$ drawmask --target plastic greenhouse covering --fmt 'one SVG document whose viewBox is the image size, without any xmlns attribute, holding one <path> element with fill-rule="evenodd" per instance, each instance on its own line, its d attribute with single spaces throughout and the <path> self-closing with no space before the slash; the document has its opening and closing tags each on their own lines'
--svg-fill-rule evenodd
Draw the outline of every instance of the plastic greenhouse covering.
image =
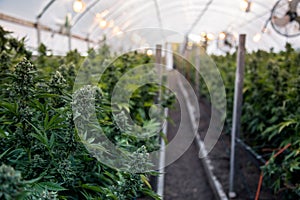
<svg viewBox="0 0 300 200">
<path fill-rule="evenodd" d="M 160 200 L 196 200 L 218 199 L 222 200 L 267 199 L 300 200 L 300 0 L 25 0 L 0 0 L 0 199 L 22 199 L 26 200 L 49 199 Z"/>
<path fill-rule="evenodd" d="M 150 0 L 83 0 L 85 8 L 83 11 L 74 12 L 74 0 L 29 0 L 25 1 L 15 0 L 2 0 L 0 3 L 1 25 L 13 32 L 18 38 L 25 37 L 29 48 L 36 49 L 39 43 L 37 35 L 37 28 L 21 25 L 17 23 L 13 23 L 9 20 L 5 20 L 7 16 L 25 21 L 37 25 L 47 27 L 47 30 L 43 29 L 40 30 L 40 41 L 44 44 L 56 54 L 63 54 L 70 49 L 77 49 L 82 53 L 86 52 L 88 47 L 94 47 L 105 38 L 107 42 L 117 51 L 142 47 L 153 46 L 159 43 L 163 44 L 175 42 L 184 42 L 187 37 L 191 40 L 196 42 L 200 40 L 200 35 L 204 33 L 209 33 L 212 38 L 217 38 L 220 32 L 230 32 L 236 37 L 241 33 L 247 33 L 247 50 L 250 51 L 260 49 L 268 50 L 272 48 L 276 51 L 282 50 L 286 42 L 290 42 L 295 49 L 300 48 L 300 37 L 285 37 L 275 32 L 268 21 L 270 17 L 272 8 L 277 0 L 266 0 L 262 1 L 256 0 L 251 1 L 251 9 L 246 12 L 241 9 L 243 5 L 243 0 Z M 208 46 L 208 53 L 218 54 L 220 51 L 217 47 L 217 40 L 213 39 Z M 80 39 L 72 37 L 69 42 L 65 28 L 70 26 L 70 34 L 75 35 L 80 37 Z"/>
</svg>

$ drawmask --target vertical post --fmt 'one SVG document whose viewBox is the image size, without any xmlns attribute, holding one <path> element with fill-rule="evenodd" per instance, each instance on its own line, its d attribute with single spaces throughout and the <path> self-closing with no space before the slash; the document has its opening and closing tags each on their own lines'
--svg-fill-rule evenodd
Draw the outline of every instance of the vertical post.
<svg viewBox="0 0 300 200">
<path fill-rule="evenodd" d="M 188 41 L 188 37 L 189 36 L 185 35 L 184 42 L 182 44 L 180 53 L 182 53 L 180 54 L 184 56 L 182 57 L 180 57 L 181 62 L 182 60 L 182 66 L 181 64 L 182 69 L 182 73 L 183 73 L 185 77 L 187 77 L 187 73 L 186 66 L 185 57 L 187 49 Z"/>
<path fill-rule="evenodd" d="M 91 48 L 90 47 L 90 43 L 89 36 L 91 34 L 87 34 L 87 40 L 86 38 L 87 45 L 87 49 Z"/>
<path fill-rule="evenodd" d="M 36 23 L 37 35 L 37 44 L 38 46 L 36 47 L 39 47 L 41 43 L 41 36 L 40 27 L 39 20 L 38 18 Z"/>
<path fill-rule="evenodd" d="M 161 92 L 162 79 L 162 74 L 163 72 L 161 67 L 162 59 L 162 45 L 159 44 L 157 45 L 156 46 L 155 61 L 156 69 L 158 69 L 158 72 L 160 80 L 160 85 L 159 100 L 160 102 L 162 95 L 161 97 L 162 93 L 161 95 L 162 91 Z"/>
<path fill-rule="evenodd" d="M 167 48 L 165 60 L 166 60 L 166 69 L 169 70 L 173 69 L 173 59 L 172 44 L 170 43 L 166 43 L 166 50 Z"/>
<path fill-rule="evenodd" d="M 200 83 L 198 82 L 200 82 L 199 78 L 200 79 L 199 75 L 200 71 L 200 59 L 201 53 L 200 46 L 196 45 L 195 48 L 195 66 L 196 64 L 195 68 L 196 66 L 195 75 L 195 80 L 196 94 L 199 98 L 200 95 Z"/>
<path fill-rule="evenodd" d="M 164 199 L 163 194 L 164 196 L 164 176 L 165 172 L 164 167 L 165 167 L 166 149 L 166 145 L 163 139 L 161 137 L 160 139 L 160 143 L 159 164 L 159 174 L 157 181 L 157 194 L 160 196 L 162 200 Z M 165 66 L 168 61 L 167 62 L 169 52 L 165 51 L 165 56 L 163 60 L 162 53 L 162 45 L 156 45 L 156 50 L 155 59 L 156 67 L 158 67 L 159 71 L 160 85 L 165 84 L 166 84 L 165 80 L 163 76 L 165 74 L 166 70 Z M 162 124 L 161 122 L 161 127 L 163 127 L 162 131 L 165 136 L 167 135 L 167 126 L 164 121 Z M 159 96 L 159 104 L 162 97 L 164 91 L 162 87 L 160 87 Z M 160 112 L 162 116 L 167 117 L 167 108 L 164 109 L 160 111 Z M 168 47 L 168 44 L 166 42 L 165 47 Z M 162 66 L 161 64 L 163 64 L 163 68 Z"/>
<path fill-rule="evenodd" d="M 203 46 L 202 46 L 206 53 L 207 50 L 208 42 L 208 40 L 207 35 L 205 35 L 204 38 Z"/>
<path fill-rule="evenodd" d="M 190 56 L 190 51 L 187 47 L 185 53 L 185 59 L 186 67 L 185 65 L 186 71 L 186 77 L 189 82 L 190 82 L 190 72 L 191 74 L 190 69 L 190 64 L 189 60 Z"/>
<path fill-rule="evenodd" d="M 240 128 L 240 122 L 242 110 L 242 104 L 243 94 L 242 94 L 244 78 L 245 58 L 245 46 L 246 36 L 245 34 L 241 34 L 240 36 L 239 34 L 239 41 L 237 59 L 237 64 L 235 82 L 234 102 L 233 115 L 233 120 L 231 136 L 231 147 L 230 166 L 229 195 L 230 199 L 236 197 L 236 193 L 234 191 L 234 184 L 235 162 L 235 140 L 236 136 L 239 136 Z"/>
<path fill-rule="evenodd" d="M 68 30 L 68 47 L 70 52 L 72 50 L 71 41 L 72 43 L 71 38 L 72 38 L 71 35 L 71 27 L 69 27 Z"/>
<path fill-rule="evenodd" d="M 185 69 L 186 65 L 185 62 L 185 58 L 180 56 L 181 63 L 182 73 L 184 76 L 185 78 L 186 76 L 186 67 Z"/>
</svg>

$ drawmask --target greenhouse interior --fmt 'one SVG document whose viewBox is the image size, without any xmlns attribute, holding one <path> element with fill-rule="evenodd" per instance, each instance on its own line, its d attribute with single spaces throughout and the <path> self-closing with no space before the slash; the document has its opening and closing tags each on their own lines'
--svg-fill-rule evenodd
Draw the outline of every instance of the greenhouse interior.
<svg viewBox="0 0 300 200">
<path fill-rule="evenodd" d="M 0 0 L 0 85 L 1 91 L 0 114 L 0 199 L 9 200 L 82 200 L 229 200 L 293 200 L 300 199 L 300 0 L 148 0 Z"/>
</svg>

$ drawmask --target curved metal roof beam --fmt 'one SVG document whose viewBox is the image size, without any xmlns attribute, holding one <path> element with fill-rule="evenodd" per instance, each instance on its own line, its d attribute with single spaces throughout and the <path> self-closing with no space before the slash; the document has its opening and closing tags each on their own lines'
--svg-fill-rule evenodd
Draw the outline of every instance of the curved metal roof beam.
<svg viewBox="0 0 300 200">
<path fill-rule="evenodd" d="M 90 13 L 92 8 L 96 7 L 100 1 L 101 0 L 97 0 L 91 4 L 84 12 L 80 14 L 72 25 L 70 29 L 74 28 L 77 24 L 78 25 L 80 20 L 85 16 L 86 16 L 86 14 Z M 122 8 L 123 7 L 119 5 L 125 2 L 122 2 L 122 0 L 120 0 L 111 7 L 103 9 L 104 10 L 110 10 L 110 13 L 109 12 L 108 16 L 113 14 L 110 14 L 112 13 L 111 10 L 114 10 L 114 12 L 117 10 Z M 91 38 L 91 31 L 89 31 L 87 35 L 88 38 Z M 135 2 L 133 1 L 132 1 L 129 3 L 127 2 L 126 6 L 132 5 L 130 4 Z M 97 13 L 92 13 L 93 16 L 97 15 L 95 14 Z M 95 26 L 96 29 L 99 26 Z M 93 30 L 92 24 L 91 27 Z M 100 27 L 99 29 L 101 30 Z"/>
<path fill-rule="evenodd" d="M 37 20 L 41 19 L 41 18 L 51 6 L 56 0 L 51 0 L 42 10 L 37 16 Z"/>
<path fill-rule="evenodd" d="M 118 5 L 123 2 L 119 1 L 117 1 L 119 2 L 115 4 L 111 7 L 107 7 L 102 10 L 102 11 L 107 10 L 110 12 L 105 16 L 106 21 L 108 18 L 111 18 L 109 17 L 108 16 L 114 15 L 108 10 L 114 10 L 114 12 L 115 14 L 117 9 L 118 10 L 122 7 Z M 94 32 L 95 29 L 99 28 L 98 25 L 98 24 L 93 25 L 95 26 L 92 25 L 89 30 L 89 32 L 88 30 L 89 34 L 93 32 Z M 97 13 L 100 13 L 98 12 L 92 14 L 96 16 Z M 116 9 L 113 8 L 117 7 L 116 8 Z"/>
<path fill-rule="evenodd" d="M 87 14 L 90 10 L 91 9 L 98 4 L 101 0 L 95 0 L 95 2 L 91 3 L 85 10 L 84 12 L 80 13 L 76 19 L 73 23 L 71 27 L 69 28 L 71 29 Z"/>
<path fill-rule="evenodd" d="M 205 6 L 205 7 L 202 11 L 198 16 L 194 22 L 193 22 L 192 26 L 188 30 L 185 35 L 189 35 L 197 24 L 198 24 L 201 19 L 205 14 L 208 9 L 213 2 L 213 0 L 209 0 Z"/>
<path fill-rule="evenodd" d="M 72 27 L 73 29 L 85 15 L 88 14 L 91 9 L 97 6 L 97 4 L 101 2 L 101 0 L 97 0 L 91 4 L 90 5 L 83 13 L 80 13 L 76 20 L 73 22 Z M 117 8 L 113 11 L 115 12 L 119 9 L 123 7 L 122 6 L 118 6 L 123 3 L 122 1 L 118 1 L 117 3 L 112 6 L 113 7 L 102 9 L 104 10 L 106 9 L 111 10 L 115 8 Z M 93 15 L 96 15 L 96 13 L 93 13 Z M 112 14 L 110 13 L 109 13 L 108 16 Z M 128 4 L 127 2 L 126 6 Z"/>
<path fill-rule="evenodd" d="M 162 20 L 161 13 L 158 2 L 157 0 L 153 0 L 155 5 L 156 14 L 159 25 L 161 32 L 160 30 L 163 40 L 164 38 L 164 42 L 166 40 L 165 36 L 162 30 L 163 29 L 163 25 Z"/>
</svg>

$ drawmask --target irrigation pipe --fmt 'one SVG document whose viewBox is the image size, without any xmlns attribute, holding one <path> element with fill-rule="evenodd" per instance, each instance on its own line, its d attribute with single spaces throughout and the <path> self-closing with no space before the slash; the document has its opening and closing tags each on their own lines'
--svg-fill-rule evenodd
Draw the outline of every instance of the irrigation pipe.
<svg viewBox="0 0 300 200">
<path fill-rule="evenodd" d="M 258 200 L 260 195 L 261 188 L 263 179 L 263 172 L 261 172 L 258 185 L 258 188 L 257 188 L 255 200 Z M 289 147 L 292 145 L 289 143 L 275 154 L 272 156 L 271 157 L 265 164 L 266 167 L 268 165 L 270 160 L 273 158 L 275 158 L 283 152 Z"/>
</svg>

